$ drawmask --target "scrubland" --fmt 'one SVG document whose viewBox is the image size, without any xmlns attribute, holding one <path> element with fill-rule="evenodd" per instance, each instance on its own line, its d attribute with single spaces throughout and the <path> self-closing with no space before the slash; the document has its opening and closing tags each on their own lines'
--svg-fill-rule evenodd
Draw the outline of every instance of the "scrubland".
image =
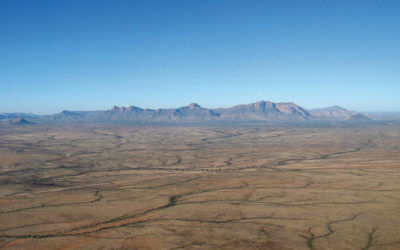
<svg viewBox="0 0 400 250">
<path fill-rule="evenodd" d="M 173 249 L 177 248 L 202 249 L 400 249 L 400 125 L 367 125 L 273 126 L 138 126 L 77 124 L 62 125 L 4 126 L 0 128 L 0 248 L 19 249 L 125 249 Z"/>
</svg>

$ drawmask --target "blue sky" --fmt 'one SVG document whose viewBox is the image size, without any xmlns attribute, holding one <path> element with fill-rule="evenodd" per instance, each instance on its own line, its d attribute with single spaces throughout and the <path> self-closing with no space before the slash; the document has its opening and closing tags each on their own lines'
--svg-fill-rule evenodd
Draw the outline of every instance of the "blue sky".
<svg viewBox="0 0 400 250">
<path fill-rule="evenodd" d="M 68 0 L 46 1 L 0 0 L 0 112 L 32 112 L 41 114 L 58 112 L 62 110 L 103 110 L 115 105 L 131 105 L 149 108 L 180 107 L 194 101 L 205 107 L 228 107 L 236 104 L 267 100 L 276 102 L 292 101 L 306 108 L 311 108 L 338 105 L 359 111 L 400 111 L 400 1 L 359 1 L 341 0 L 299 1 L 295 0 L 257 1 L 184 0 L 146 1 L 91 0 L 80 1 Z"/>
</svg>

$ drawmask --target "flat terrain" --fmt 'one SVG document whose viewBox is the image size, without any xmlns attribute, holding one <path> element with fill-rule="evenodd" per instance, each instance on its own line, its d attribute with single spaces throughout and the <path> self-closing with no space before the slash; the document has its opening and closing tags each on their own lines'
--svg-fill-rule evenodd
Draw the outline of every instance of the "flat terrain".
<svg viewBox="0 0 400 250">
<path fill-rule="evenodd" d="M 393 125 L 274 126 L 220 127 L 75 125 L 49 126 L 39 125 L 0 127 L 0 248 L 50 249 L 105 248 L 173 249 L 177 248 L 216 249 L 400 249 L 400 126 Z"/>
</svg>

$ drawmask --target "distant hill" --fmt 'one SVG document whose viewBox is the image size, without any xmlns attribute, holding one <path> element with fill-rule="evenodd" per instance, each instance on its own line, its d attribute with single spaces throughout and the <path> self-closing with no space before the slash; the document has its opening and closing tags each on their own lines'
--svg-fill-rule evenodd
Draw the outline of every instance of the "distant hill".
<svg viewBox="0 0 400 250">
<path fill-rule="evenodd" d="M 309 110 L 309 112 L 312 116 L 320 119 L 335 120 L 344 120 L 349 119 L 351 116 L 359 114 L 358 113 L 354 111 L 350 111 L 339 106 L 333 106 L 329 107 Z"/>
<path fill-rule="evenodd" d="M 39 115 L 37 115 L 29 113 L 0 113 L 0 120 L 7 120 L 19 118 L 32 119 L 40 118 L 39 117 Z"/>
<path fill-rule="evenodd" d="M 369 121 L 373 120 L 369 118 L 363 114 L 359 114 L 361 113 L 353 115 L 346 119 L 348 121 L 357 122 L 362 122 Z"/>
<path fill-rule="evenodd" d="M 361 120 L 361 116 L 357 117 L 358 113 L 354 111 L 350 111 L 338 106 L 334 106 L 320 109 L 307 110 L 291 102 L 285 103 L 286 102 L 275 103 L 267 101 L 260 101 L 255 103 L 238 105 L 228 108 L 222 108 L 210 109 L 201 107 L 199 104 L 193 103 L 186 106 L 174 109 L 143 109 L 135 106 L 123 107 L 115 106 L 108 110 L 102 111 L 65 111 L 52 115 L 41 116 L 40 119 L 44 121 L 79 122 L 183 122 L 238 121 L 257 121 L 280 122 L 330 121 Z"/>
<path fill-rule="evenodd" d="M 14 125 L 31 125 L 36 123 L 32 122 L 31 122 L 23 118 L 14 118 L 16 119 L 4 120 L 2 122 L 3 124 Z"/>
<path fill-rule="evenodd" d="M 374 120 L 385 121 L 400 121 L 400 112 L 367 112 L 363 114 L 367 115 L 366 116 Z"/>
</svg>

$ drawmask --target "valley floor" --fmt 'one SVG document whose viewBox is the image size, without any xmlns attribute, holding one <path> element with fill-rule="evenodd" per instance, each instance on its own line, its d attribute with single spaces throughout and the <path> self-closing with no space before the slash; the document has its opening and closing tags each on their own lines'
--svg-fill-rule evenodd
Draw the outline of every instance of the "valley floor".
<svg viewBox="0 0 400 250">
<path fill-rule="evenodd" d="M 65 125 L 61 126 L 32 125 L 23 127 L 12 126 L 0 128 L 0 248 L 49 249 L 106 248 L 173 249 L 177 248 L 204 249 L 400 249 L 400 127 L 396 125 L 381 125 L 345 126 L 341 125 L 306 127 L 283 126 L 225 127 Z"/>
</svg>

